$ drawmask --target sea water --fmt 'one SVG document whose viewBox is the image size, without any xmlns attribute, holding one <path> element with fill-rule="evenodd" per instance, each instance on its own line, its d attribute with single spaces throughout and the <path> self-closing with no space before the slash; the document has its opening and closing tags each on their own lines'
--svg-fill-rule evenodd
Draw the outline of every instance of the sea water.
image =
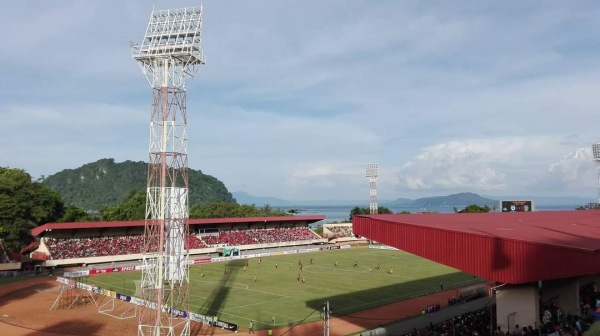
<svg viewBox="0 0 600 336">
<path fill-rule="evenodd" d="M 323 215 L 327 218 L 323 221 L 316 224 L 339 222 L 347 222 L 351 211 L 356 206 L 309 206 L 297 205 L 283 208 L 280 208 L 285 211 L 292 209 L 299 210 L 298 215 L 304 216 L 315 215 Z M 399 206 L 397 207 L 386 207 L 395 213 L 399 213 L 403 211 L 407 211 L 411 213 L 421 213 L 425 212 L 438 213 L 454 213 L 454 207 L 449 206 L 424 208 L 417 206 Z M 536 206 L 536 211 L 574 210 L 578 206 L 570 205 L 556 205 L 552 206 Z M 460 210 L 465 207 L 455 207 Z"/>
</svg>

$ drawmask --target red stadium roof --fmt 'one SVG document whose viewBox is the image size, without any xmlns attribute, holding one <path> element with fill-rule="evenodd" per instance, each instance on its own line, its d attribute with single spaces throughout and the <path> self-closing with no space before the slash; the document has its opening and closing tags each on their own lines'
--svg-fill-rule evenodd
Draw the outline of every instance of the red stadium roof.
<svg viewBox="0 0 600 336">
<path fill-rule="evenodd" d="M 188 225 L 220 225 L 244 223 L 265 223 L 298 222 L 305 221 L 309 223 L 315 223 L 326 218 L 322 215 L 316 215 L 312 216 L 287 216 L 265 217 L 226 218 L 198 219 L 188 219 Z M 32 236 L 37 236 L 43 232 L 49 230 L 61 230 L 84 229 L 114 228 L 125 227 L 143 227 L 145 223 L 142 219 L 138 221 L 123 221 L 101 222 L 84 222 L 62 223 L 49 223 L 36 227 L 30 231 Z"/>
<path fill-rule="evenodd" d="M 529 212 L 466 214 L 411 214 L 355 216 L 353 222 L 354 233 L 449 266 L 489 279 L 509 283 L 523 283 L 532 281 L 562 278 L 600 272 L 600 211 L 541 211 Z"/>
</svg>

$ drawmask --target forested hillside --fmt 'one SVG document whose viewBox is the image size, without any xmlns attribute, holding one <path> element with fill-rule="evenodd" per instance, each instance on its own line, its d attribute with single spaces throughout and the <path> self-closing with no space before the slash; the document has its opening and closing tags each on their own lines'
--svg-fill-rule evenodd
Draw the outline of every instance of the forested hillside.
<svg viewBox="0 0 600 336">
<path fill-rule="evenodd" d="M 117 204 L 123 201 L 135 190 L 145 190 L 147 175 L 147 163 L 140 161 L 126 161 L 118 164 L 112 159 L 103 159 L 87 164 L 75 169 L 66 169 L 43 179 L 42 184 L 60 193 L 66 205 L 76 205 L 88 210 L 99 210 L 104 206 Z M 235 202 L 235 200 L 223 183 L 213 176 L 203 174 L 200 170 L 189 169 L 190 206 L 198 204 L 206 204 L 214 201 Z"/>
</svg>

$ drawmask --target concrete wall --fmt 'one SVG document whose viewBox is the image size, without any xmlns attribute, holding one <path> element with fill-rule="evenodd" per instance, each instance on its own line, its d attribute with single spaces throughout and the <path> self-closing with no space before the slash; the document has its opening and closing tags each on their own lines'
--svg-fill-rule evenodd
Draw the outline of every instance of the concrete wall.
<svg viewBox="0 0 600 336">
<path fill-rule="evenodd" d="M 21 262 L 12 262 L 10 263 L 0 263 L 0 271 L 19 270 L 20 270 L 21 266 Z"/>
<path fill-rule="evenodd" d="M 497 289 L 496 294 L 497 323 L 504 331 L 508 330 L 511 332 L 515 329 L 515 325 L 523 326 L 531 326 L 535 327 L 540 325 L 539 318 L 539 294 L 537 282 L 524 285 L 506 285 Z"/>
<path fill-rule="evenodd" d="M 579 288 L 581 283 L 578 278 L 567 278 L 569 279 L 564 279 L 548 281 L 543 281 L 541 289 L 541 300 L 543 304 L 557 303 L 563 313 L 578 315 L 580 314 L 579 297 Z"/>
</svg>

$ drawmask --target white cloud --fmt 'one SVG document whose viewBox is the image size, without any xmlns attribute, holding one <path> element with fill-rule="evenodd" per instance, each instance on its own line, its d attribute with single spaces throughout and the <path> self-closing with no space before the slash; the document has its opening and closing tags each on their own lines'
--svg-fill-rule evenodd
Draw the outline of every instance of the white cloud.
<svg viewBox="0 0 600 336">
<path fill-rule="evenodd" d="M 566 192 L 580 191 L 589 185 L 592 163 L 588 151 L 582 149 L 572 154 L 567 155 L 559 162 L 551 165 L 547 172 L 540 169 L 556 156 L 557 152 L 564 151 L 569 147 L 562 146 L 560 138 L 542 137 L 521 137 L 521 138 L 475 139 L 442 143 L 423 148 L 421 153 L 403 165 L 398 172 L 398 189 L 410 191 L 421 190 L 471 191 L 490 193 L 525 192 L 527 187 L 534 190 L 543 185 L 559 188 Z"/>
<path fill-rule="evenodd" d="M 548 167 L 546 171 L 526 182 L 526 186 L 530 189 L 539 192 L 563 193 L 564 194 L 583 193 L 589 196 L 593 196 L 595 191 L 598 187 L 598 172 L 597 168 L 594 164 L 591 148 L 580 148 L 563 156 L 558 162 L 551 163 Z"/>
</svg>

